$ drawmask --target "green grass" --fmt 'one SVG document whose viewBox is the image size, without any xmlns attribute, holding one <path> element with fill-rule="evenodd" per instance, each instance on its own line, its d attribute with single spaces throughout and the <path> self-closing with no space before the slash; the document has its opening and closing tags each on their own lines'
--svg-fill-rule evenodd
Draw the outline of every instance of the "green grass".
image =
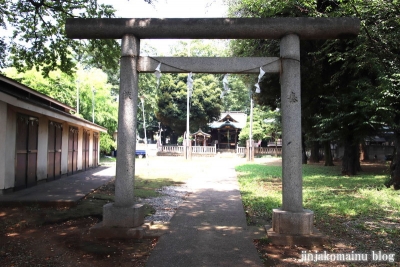
<svg viewBox="0 0 400 267">
<path fill-rule="evenodd" d="M 99 161 L 100 165 L 107 165 L 116 163 L 116 159 L 115 157 L 101 156 Z"/>
<path fill-rule="evenodd" d="M 138 177 L 136 177 L 135 182 L 134 195 L 137 197 L 143 198 L 156 197 L 160 195 L 159 193 L 154 190 L 159 189 L 165 186 L 169 186 L 182 184 L 184 182 L 177 181 L 173 179 L 165 178 L 149 178 L 145 179 Z"/>
<path fill-rule="evenodd" d="M 114 187 L 110 187 L 108 191 L 104 191 L 100 190 L 89 194 L 86 198 L 79 202 L 77 206 L 68 209 L 50 210 L 45 218 L 41 218 L 39 221 L 40 224 L 64 222 L 71 219 L 75 219 L 92 216 L 90 217 L 102 218 L 103 206 L 108 203 L 114 202 Z M 145 198 L 161 196 L 155 190 L 164 186 L 175 185 L 181 183 L 172 179 L 144 179 L 137 176 L 135 180 L 134 197 Z M 150 215 L 156 211 L 149 205 L 145 204 L 145 216 Z"/>
<path fill-rule="evenodd" d="M 272 216 L 272 209 L 281 206 L 281 167 L 271 166 L 264 166 L 251 164 L 237 166 L 236 169 L 238 175 L 242 197 L 242 200 L 247 213 L 259 217 L 268 217 Z"/>
<path fill-rule="evenodd" d="M 384 182 L 387 176 L 386 174 L 362 174 L 352 177 L 341 176 L 339 166 L 329 167 L 317 165 L 303 165 L 303 202 L 304 208 L 313 210 L 318 221 L 330 223 L 334 220 L 355 220 L 366 217 L 376 219 L 397 220 L 400 214 L 400 201 L 399 192 L 389 189 L 384 186 Z M 239 180 L 243 203 L 247 212 L 253 216 L 271 219 L 272 213 L 272 209 L 281 207 L 282 191 L 281 193 L 282 174 L 282 168 L 279 166 L 269 166 L 254 164 L 247 164 L 236 167 Z"/>
<path fill-rule="evenodd" d="M 137 198 L 146 198 L 157 197 L 161 195 L 155 190 L 167 186 L 184 184 L 186 180 L 190 177 L 190 171 L 194 168 L 190 168 L 186 171 L 179 168 L 174 168 L 166 163 L 164 165 L 162 159 L 157 159 L 153 158 L 150 162 L 145 159 L 137 159 L 136 164 L 134 187 L 134 196 Z M 98 190 L 89 194 L 86 198 L 79 202 L 77 206 L 66 209 L 49 209 L 47 216 L 40 219 L 38 224 L 54 223 L 91 216 L 91 217 L 102 218 L 103 206 L 108 203 L 114 202 L 115 185 L 112 182 L 103 186 Z M 109 163 L 111 164 L 115 163 L 116 158 L 102 157 L 100 162 L 105 164 Z M 145 207 L 145 212 L 146 216 L 155 212 L 154 208 L 146 204 Z"/>
</svg>

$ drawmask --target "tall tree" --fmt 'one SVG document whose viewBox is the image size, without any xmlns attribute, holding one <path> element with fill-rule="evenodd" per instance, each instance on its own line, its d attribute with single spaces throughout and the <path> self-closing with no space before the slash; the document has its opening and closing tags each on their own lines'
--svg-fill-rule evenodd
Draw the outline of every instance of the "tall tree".
<svg viewBox="0 0 400 267">
<path fill-rule="evenodd" d="M 252 139 L 258 141 L 262 140 L 273 141 L 277 141 L 277 139 L 280 139 L 281 133 L 281 117 L 279 109 L 273 111 L 261 106 L 253 108 L 253 114 L 252 135 Z M 245 145 L 247 140 L 249 140 L 250 136 L 250 116 L 248 116 L 246 125 L 241 131 L 239 135 L 239 141 L 241 145 Z"/>
<path fill-rule="evenodd" d="M 231 9 L 232 14 L 243 17 L 257 17 L 302 16 L 327 17 L 358 16 L 361 20 L 362 29 L 358 38 L 351 40 L 301 41 L 302 83 L 302 118 L 304 131 L 311 140 L 326 142 L 333 140 L 340 141 L 345 147 L 345 152 L 342 164 L 342 172 L 348 174 L 355 174 L 359 166 L 358 144 L 362 139 L 379 131 L 382 125 L 389 125 L 394 129 L 398 128 L 399 123 L 396 118 L 399 95 L 396 91 L 399 83 L 399 48 L 396 42 L 399 36 L 399 1 L 361 1 L 357 0 L 347 1 L 275 1 L 245 0 L 232 2 Z M 277 55 L 277 41 L 252 40 L 234 41 L 233 46 L 236 55 Z M 261 85 L 262 93 L 258 99 L 260 103 L 272 105 L 279 100 L 277 79 L 267 75 Z M 387 112 L 385 117 L 382 111 Z"/>
<path fill-rule="evenodd" d="M 157 119 L 164 125 L 168 126 L 178 135 L 183 134 L 186 130 L 187 106 L 187 74 L 180 74 L 176 75 L 164 75 L 160 88 L 158 98 L 158 110 L 156 114 Z M 190 132 L 196 131 L 202 127 L 206 127 L 209 122 L 217 119 L 221 111 L 221 101 L 219 97 L 221 90 L 219 86 L 219 82 L 214 75 L 194 75 L 193 93 L 190 102 Z"/>
<path fill-rule="evenodd" d="M 362 27 L 359 38 L 347 41 L 340 40 L 326 41 L 317 56 L 323 61 L 324 69 L 329 78 L 325 86 L 330 94 L 330 105 L 336 113 L 332 113 L 329 117 L 339 129 L 336 134 L 340 132 L 345 148 L 342 171 L 348 174 L 355 174 L 359 164 L 359 145 L 366 136 L 375 134 L 383 129 L 382 125 L 387 125 L 394 129 L 398 128 L 399 121 L 395 122 L 398 109 L 394 108 L 399 102 L 399 93 L 396 94 L 395 84 L 400 82 L 396 75 L 399 71 L 400 62 L 399 51 L 396 41 L 399 36 L 398 30 L 400 26 L 399 15 L 399 1 L 349 1 L 347 2 L 338 2 L 337 6 L 330 12 L 328 16 L 356 16 L 360 18 Z"/>
<path fill-rule="evenodd" d="M 157 97 L 159 89 L 157 85 L 156 79 L 153 74 L 143 73 L 139 75 L 139 98 L 143 100 L 143 106 L 140 99 L 138 102 L 137 119 L 138 126 L 137 124 L 138 133 L 141 138 L 145 138 L 144 131 L 144 124 L 142 119 L 145 119 L 147 138 L 153 140 L 154 132 L 158 131 L 158 120 L 155 115 L 158 109 Z M 146 117 L 143 118 L 143 107 L 144 109 L 144 116 Z"/>
<path fill-rule="evenodd" d="M 69 74 L 73 73 L 76 62 L 73 57 L 78 57 L 78 61 L 83 58 L 93 66 L 106 70 L 115 69 L 118 67 L 118 57 L 114 57 L 120 53 L 119 44 L 114 40 L 90 40 L 84 41 L 67 39 L 65 33 L 65 24 L 66 18 L 113 18 L 115 10 L 112 5 L 98 4 L 97 0 L 68 0 L 64 1 L 40 0 L 28 0 L 24 1 L 4 0 L 0 0 L 0 27 L 12 34 L 10 38 L 3 36 L 0 39 L 0 69 L 9 66 L 16 67 L 19 71 L 32 69 L 33 66 L 41 70 L 46 77 L 51 70 L 61 69 L 61 71 Z M 142 0 L 151 4 L 157 0 Z"/>
<path fill-rule="evenodd" d="M 234 76 L 229 77 L 230 92 L 222 100 L 220 97 L 223 86 L 221 75 L 201 74 L 195 74 L 193 77 L 194 81 L 193 86 L 193 94 L 190 100 L 190 131 L 193 132 L 206 127 L 208 123 L 218 118 L 223 108 L 232 108 L 242 110 L 247 106 L 248 100 L 247 90 L 243 83 Z M 157 98 L 158 108 L 156 112 L 156 117 L 163 125 L 167 126 L 174 132 L 175 136 L 183 134 L 186 130 L 187 106 L 187 74 L 166 74 L 162 76 Z M 190 56 L 205 57 L 222 56 L 227 55 L 227 51 L 225 47 L 219 45 L 214 42 L 207 42 L 200 40 L 182 41 L 172 49 L 173 56 Z"/>
<path fill-rule="evenodd" d="M 310 41 L 301 41 L 301 50 L 302 74 L 301 78 L 302 84 L 302 108 L 303 106 L 302 120 L 303 132 L 306 138 L 312 137 L 313 139 L 317 138 L 311 123 L 307 123 L 321 107 L 318 103 L 319 98 L 315 96 L 317 91 L 321 91 L 321 76 L 316 65 L 316 58 L 307 56 L 310 51 L 315 51 L 317 46 L 316 42 Z M 300 4 L 296 1 L 266 1 L 251 0 L 249 1 L 236 1 L 231 6 L 230 12 L 235 15 L 245 17 L 288 17 L 309 16 L 314 10 L 307 8 L 311 1 L 304 1 Z M 231 42 L 231 48 L 236 56 L 279 56 L 279 40 L 235 40 Z M 280 90 L 279 75 L 273 74 L 266 74 L 261 82 L 261 94 L 257 94 L 255 98 L 256 102 L 260 104 L 274 109 L 280 106 Z M 303 143 L 303 163 L 307 163 L 305 153 L 306 149 L 304 139 Z M 312 92 L 310 95 L 306 92 Z"/>
<path fill-rule="evenodd" d="M 243 111 L 248 113 L 250 105 L 249 94 L 247 87 L 240 76 L 241 75 L 229 75 L 228 79 L 227 77 L 229 90 L 223 93 L 222 100 L 222 110 L 227 111 Z"/>
</svg>

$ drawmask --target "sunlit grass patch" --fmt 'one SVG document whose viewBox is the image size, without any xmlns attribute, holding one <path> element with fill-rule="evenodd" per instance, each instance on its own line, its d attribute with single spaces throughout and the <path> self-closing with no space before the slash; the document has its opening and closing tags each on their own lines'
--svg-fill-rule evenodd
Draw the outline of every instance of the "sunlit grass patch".
<svg viewBox="0 0 400 267">
<path fill-rule="evenodd" d="M 385 174 L 369 174 L 365 173 L 352 177 L 348 177 L 340 175 L 340 167 L 336 166 L 332 167 L 328 167 L 317 165 L 303 165 L 303 202 L 304 208 L 313 210 L 317 220 L 326 221 L 341 219 L 356 219 L 362 217 L 389 218 L 395 218 L 399 216 L 400 212 L 400 200 L 398 192 L 384 187 Z M 256 164 L 246 164 L 236 167 L 238 175 L 243 202 L 245 209 L 253 215 L 257 216 L 265 214 L 271 218 L 272 214 L 272 209 L 281 207 L 281 200 L 282 196 L 281 189 L 282 166 L 268 166 Z"/>
<path fill-rule="evenodd" d="M 135 180 L 134 195 L 137 197 L 143 198 L 156 197 L 160 195 L 156 190 L 161 188 L 164 186 L 168 186 L 180 184 L 182 183 L 171 178 L 143 178 L 137 177 Z"/>
<path fill-rule="evenodd" d="M 243 204 L 247 213 L 253 216 L 266 217 L 264 216 L 271 217 L 273 208 L 281 207 L 281 167 L 274 166 L 270 166 L 267 168 L 260 168 L 261 165 L 253 164 L 239 165 L 236 168 L 238 175 Z"/>
<path fill-rule="evenodd" d="M 116 162 L 116 158 L 114 157 L 105 156 L 101 156 L 99 162 L 100 160 L 100 164 L 114 163 Z"/>
</svg>

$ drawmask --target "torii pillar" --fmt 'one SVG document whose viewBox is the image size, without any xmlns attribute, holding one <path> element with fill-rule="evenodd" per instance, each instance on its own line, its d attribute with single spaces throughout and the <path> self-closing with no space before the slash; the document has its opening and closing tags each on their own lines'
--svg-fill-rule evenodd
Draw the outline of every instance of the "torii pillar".
<svg viewBox="0 0 400 267">
<path fill-rule="evenodd" d="M 273 209 L 272 224 L 272 229 L 266 229 L 270 240 L 275 244 L 284 245 L 316 245 L 324 242 L 324 237 L 318 233 L 313 224 L 314 219 L 314 215 L 312 211 L 307 209 L 303 209 L 302 188 L 302 162 L 301 121 L 301 95 L 300 62 L 300 37 L 294 34 L 288 34 L 281 39 L 280 48 L 280 53 L 282 68 L 280 79 L 281 87 L 282 136 L 282 208 L 278 209 Z"/>
<path fill-rule="evenodd" d="M 99 234 L 112 230 L 117 237 L 140 237 L 144 214 L 142 205 L 135 204 L 133 192 L 135 169 L 136 114 L 138 90 L 138 72 L 153 72 L 159 63 L 163 63 L 161 69 L 164 73 L 180 73 L 182 69 L 195 73 L 258 73 L 261 66 L 265 72 L 281 73 L 281 105 L 283 130 L 282 147 L 283 153 L 282 170 L 282 208 L 273 210 L 272 228 L 267 231 L 272 243 L 287 245 L 310 245 L 320 238 L 314 231 L 313 223 L 314 215 L 312 211 L 303 208 L 302 189 L 301 132 L 301 92 L 300 69 L 300 39 L 329 39 L 357 37 L 360 27 L 360 21 L 355 18 L 223 18 L 201 19 L 122 19 L 67 19 L 66 32 L 68 37 L 79 39 L 122 39 L 121 68 L 118 127 L 118 150 L 115 197 L 115 202 L 104 206 L 103 222 L 99 229 Z M 159 58 L 139 57 L 139 39 L 280 39 L 280 58 Z"/>
</svg>

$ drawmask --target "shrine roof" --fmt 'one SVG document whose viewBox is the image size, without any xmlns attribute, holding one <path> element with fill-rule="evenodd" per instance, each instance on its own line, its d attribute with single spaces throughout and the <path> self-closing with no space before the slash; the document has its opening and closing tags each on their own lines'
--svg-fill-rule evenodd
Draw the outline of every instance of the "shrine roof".
<svg viewBox="0 0 400 267">
<path fill-rule="evenodd" d="M 235 128 L 236 129 L 241 129 L 245 127 L 247 119 L 247 114 L 243 112 L 231 111 L 227 112 L 222 112 L 219 119 L 218 120 L 213 122 L 209 125 L 210 127 L 215 129 L 222 128 L 230 126 Z"/>
<path fill-rule="evenodd" d="M 204 132 L 200 129 L 196 132 L 191 134 L 191 136 L 199 135 L 207 137 L 211 137 L 211 135 Z"/>
</svg>

